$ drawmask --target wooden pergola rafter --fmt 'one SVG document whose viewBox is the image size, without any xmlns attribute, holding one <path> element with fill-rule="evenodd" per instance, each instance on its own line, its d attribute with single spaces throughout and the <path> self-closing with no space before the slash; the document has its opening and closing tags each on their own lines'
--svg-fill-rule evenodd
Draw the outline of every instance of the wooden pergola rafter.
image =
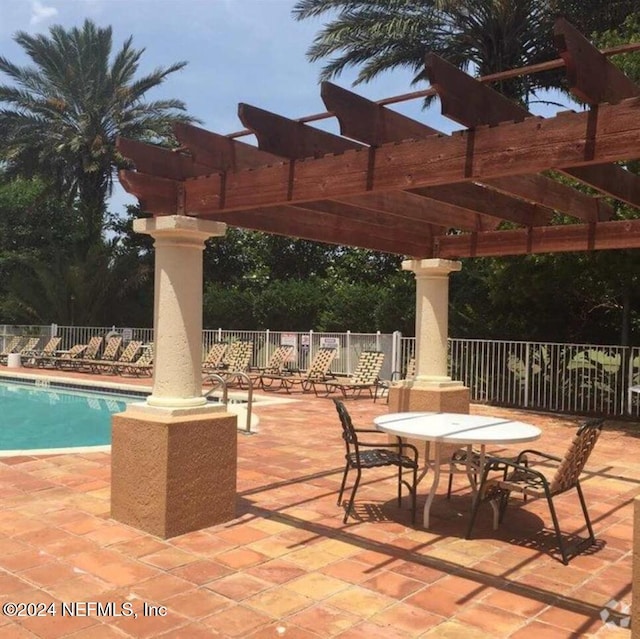
<svg viewBox="0 0 640 639">
<path fill-rule="evenodd" d="M 321 98 L 340 124 L 340 136 L 243 103 L 239 107 L 240 121 L 257 139 L 258 147 L 190 125 L 178 124 L 174 130 L 181 147 L 177 152 L 120 138 L 118 150 L 136 166 L 119 174 L 124 188 L 139 198 L 142 208 L 156 216 L 178 214 L 221 221 L 233 226 L 323 242 L 362 247 L 420 258 L 500 255 L 640 246 L 640 220 L 616 220 L 607 196 L 640 208 L 640 178 L 616 163 L 640 158 L 640 89 L 565 20 L 556 21 L 554 36 L 573 95 L 590 106 L 587 111 L 562 113 L 550 118 L 537 117 L 435 55 L 427 55 L 425 72 L 441 101 L 442 114 L 467 128 L 450 136 L 328 82 L 321 85 Z M 587 194 L 556 178 L 559 173 L 590 186 L 597 195 Z M 572 224 L 553 224 L 555 211 L 575 219 Z"/>
</svg>

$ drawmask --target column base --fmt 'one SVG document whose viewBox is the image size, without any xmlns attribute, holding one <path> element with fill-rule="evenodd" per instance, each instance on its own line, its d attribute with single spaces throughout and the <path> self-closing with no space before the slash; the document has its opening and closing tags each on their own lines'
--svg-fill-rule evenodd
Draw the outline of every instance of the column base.
<svg viewBox="0 0 640 639">
<path fill-rule="evenodd" d="M 111 516 L 118 521 L 165 539 L 228 521 L 235 517 L 237 460 L 237 417 L 229 413 L 216 411 L 209 414 L 179 415 L 144 413 L 135 409 L 112 416 L 111 487 Z"/>
<path fill-rule="evenodd" d="M 425 411 L 462 413 L 469 414 L 470 395 L 469 389 L 460 382 L 451 382 L 434 384 L 406 382 L 392 385 L 389 391 L 389 412 Z"/>
<path fill-rule="evenodd" d="M 631 639 L 640 639 L 640 598 L 637 594 L 640 588 L 640 497 L 634 497 L 633 527 L 633 541 L 632 564 L 632 592 L 637 595 L 631 598 Z"/>
</svg>

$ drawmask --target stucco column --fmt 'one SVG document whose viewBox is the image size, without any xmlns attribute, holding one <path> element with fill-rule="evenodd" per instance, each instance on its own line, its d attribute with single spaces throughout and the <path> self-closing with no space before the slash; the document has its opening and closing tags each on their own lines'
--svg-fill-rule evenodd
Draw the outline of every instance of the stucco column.
<svg viewBox="0 0 640 639">
<path fill-rule="evenodd" d="M 168 216 L 135 220 L 134 231 L 151 235 L 155 239 L 156 258 L 154 323 L 155 329 L 155 358 L 153 391 L 146 403 L 129 403 L 125 411 L 112 417 L 111 475 L 111 516 L 118 521 L 164 538 L 172 537 L 227 521 L 235 517 L 237 463 L 237 417 L 222 404 L 209 403 L 202 395 L 201 359 L 202 355 L 202 254 L 207 237 L 224 235 L 227 225 L 181 216 Z"/>
<path fill-rule="evenodd" d="M 402 263 L 403 270 L 414 271 L 416 283 L 416 382 L 432 385 L 451 384 L 451 379 L 448 375 L 448 321 L 449 277 L 450 273 L 460 271 L 462 267 L 461 262 L 439 259 L 425 259 L 421 260 L 407 260 Z"/>
<path fill-rule="evenodd" d="M 389 408 L 391 412 L 402 411 L 425 411 L 469 413 L 469 392 L 462 382 L 453 380 L 448 375 L 448 322 L 449 274 L 461 270 L 461 262 L 438 259 L 424 259 L 422 260 L 407 260 L 402 263 L 402 269 L 414 272 L 416 280 L 416 349 L 415 353 L 416 369 L 415 378 L 396 382 L 391 387 L 389 393 Z"/>
<path fill-rule="evenodd" d="M 148 406 L 171 408 L 184 408 L 204 406 L 207 402 L 202 396 L 201 362 L 202 358 L 202 322 L 203 254 L 205 239 L 214 236 L 223 236 L 226 231 L 226 224 L 177 215 L 134 220 L 133 228 L 135 232 L 151 235 L 155 241 L 155 291 L 154 314 L 155 342 L 153 390 L 147 401 Z"/>
</svg>

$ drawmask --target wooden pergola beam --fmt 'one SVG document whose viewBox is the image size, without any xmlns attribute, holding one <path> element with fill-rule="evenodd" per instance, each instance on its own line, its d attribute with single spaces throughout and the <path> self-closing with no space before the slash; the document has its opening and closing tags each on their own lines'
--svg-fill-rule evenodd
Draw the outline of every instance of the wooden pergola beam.
<svg viewBox="0 0 640 639">
<path fill-rule="evenodd" d="M 602 103 L 615 103 L 623 99 L 640 95 L 640 87 L 628 77 L 604 55 L 582 34 L 564 18 L 558 18 L 554 24 L 554 41 L 560 55 L 565 63 L 566 72 L 571 92 L 581 100 L 591 105 Z"/>
<path fill-rule="evenodd" d="M 390 191 L 386 192 L 377 192 L 354 196 L 343 196 L 335 200 L 341 203 L 352 204 L 374 211 L 384 213 L 390 216 L 430 223 L 446 229 L 453 228 L 462 230 L 477 231 L 497 228 L 502 220 L 498 217 L 483 215 L 460 208 L 445 202 L 431 200 L 412 193 L 399 191 Z"/>
<path fill-rule="evenodd" d="M 179 150 L 173 150 L 160 147 L 125 138 L 119 137 L 116 143 L 116 148 L 120 154 L 134 161 L 137 170 L 147 174 L 177 180 L 183 180 L 188 177 L 194 177 L 212 172 L 208 166 L 197 163 L 193 156 L 186 154 Z"/>
<path fill-rule="evenodd" d="M 136 197 L 139 201 L 140 208 L 155 215 L 167 215 L 184 214 L 184 183 L 172 179 L 168 179 L 135 171 L 121 170 L 118 175 L 120 183 L 125 190 Z"/>
<path fill-rule="evenodd" d="M 323 82 L 321 94 L 326 106 L 338 119 L 343 135 L 373 146 L 410 139 L 419 139 L 440 134 L 437 130 L 422 123 L 395 112 L 381 105 L 328 82 Z M 613 209 L 607 205 L 599 207 L 595 200 L 547 177 L 541 176 L 512 176 L 501 180 L 498 190 L 505 196 L 517 196 L 510 201 L 498 196 L 491 199 L 487 192 L 480 192 L 476 189 L 468 189 L 466 199 L 469 209 L 473 211 L 476 198 L 487 199 L 484 203 L 478 201 L 475 210 L 484 213 L 495 204 L 495 198 L 501 199 L 502 211 L 518 210 L 515 221 L 522 218 L 527 225 L 527 216 L 522 213 L 523 204 L 517 198 L 549 207 L 548 201 L 552 201 L 556 210 L 587 220 L 607 219 L 613 215 Z M 545 220 L 551 212 L 539 210 L 540 215 L 528 216 L 538 220 Z M 464 74 L 468 81 L 476 82 Z M 523 119 L 528 112 L 523 111 Z M 493 187 L 491 183 L 485 185 Z"/>
<path fill-rule="evenodd" d="M 425 73 L 440 97 L 443 115 L 472 129 L 484 125 L 494 126 L 504 122 L 521 122 L 526 118 L 533 117 L 525 108 L 511 101 L 488 86 L 481 83 L 436 55 L 429 53 L 426 57 Z M 586 171 L 576 161 L 576 165 L 550 165 L 545 168 L 556 168 L 594 188 L 634 206 L 640 206 L 640 178 L 631 175 L 621 167 L 614 165 L 604 166 L 600 172 L 593 169 Z"/>
<path fill-rule="evenodd" d="M 260 149 L 288 159 L 297 159 L 315 157 L 320 157 L 328 153 L 339 153 L 353 149 L 362 148 L 362 145 L 333 134 L 250 105 L 241 103 L 238 107 L 238 116 L 244 125 L 255 134 Z"/>
<path fill-rule="evenodd" d="M 439 134 L 439 131 L 413 119 L 391 110 L 343 88 L 328 82 L 322 82 L 321 87 L 321 96 L 328 110 L 335 115 L 339 123 L 342 135 L 372 146 L 409 139 L 417 139 Z"/>
<path fill-rule="evenodd" d="M 189 151 L 196 163 L 209 167 L 209 172 L 247 169 L 282 162 L 282 157 L 261 150 L 256 147 L 189 124 L 175 123 L 173 127 L 174 134 L 183 147 Z"/>
<path fill-rule="evenodd" d="M 596 110 L 580 113 L 563 113 L 548 119 L 532 117 L 520 122 L 462 132 L 449 136 L 437 136 L 319 158 L 244 171 L 187 179 L 185 183 L 187 210 L 196 215 L 223 209 L 239 209 L 325 199 L 334 200 L 371 191 L 401 190 L 459 182 L 484 180 L 512 175 L 535 173 L 552 168 L 562 169 L 570 166 L 597 164 L 636 158 L 640 153 L 640 98 L 632 98 L 615 105 L 602 105 Z"/>
<path fill-rule="evenodd" d="M 358 233 L 365 229 L 369 232 L 376 228 L 383 236 L 386 229 L 395 231 L 397 237 L 404 236 L 404 240 L 408 243 L 418 241 L 425 244 L 432 235 L 430 220 L 417 220 L 404 217 L 387 215 L 381 212 L 355 205 L 332 201 L 303 202 L 295 207 L 288 207 L 297 210 L 299 215 L 301 211 L 309 211 L 309 219 L 314 219 L 314 213 L 320 212 L 339 217 L 354 223 L 350 228 L 350 232 Z"/>
<path fill-rule="evenodd" d="M 514 194 L 526 200 L 588 222 L 611 219 L 615 213 L 612 206 L 600 197 L 589 196 L 576 189 L 560 183 L 550 178 L 540 174 L 531 174 L 484 180 L 483 184 L 497 190 L 510 194 Z M 597 167 L 594 172 L 598 171 Z"/>
<path fill-rule="evenodd" d="M 406 242 L 404 234 L 399 235 L 392 229 L 376 229 L 372 231 L 361 223 L 352 221 L 344 217 L 315 211 L 311 214 L 308 210 L 291 206 L 289 207 L 273 207 L 232 212 L 217 212 L 202 217 L 228 223 L 231 226 L 331 244 L 357 246 L 372 250 L 404 255 L 409 255 L 417 258 L 430 257 L 432 249 L 432 239 L 426 236 L 423 244 L 416 237 Z"/>
<path fill-rule="evenodd" d="M 465 183 L 413 189 L 411 192 L 429 199 L 446 202 L 466 210 L 475 210 L 487 215 L 495 215 L 499 210 L 498 217 L 525 226 L 539 226 L 549 223 L 553 214 L 552 210 L 544 207 L 511 197 L 500 192 L 474 183 Z"/>
<path fill-rule="evenodd" d="M 561 225 L 458 235 L 444 235 L 435 239 L 433 256 L 445 259 L 456 259 L 466 257 L 480 257 L 542 253 L 633 248 L 640 248 L 640 219 L 618 220 L 588 224 Z"/>
</svg>

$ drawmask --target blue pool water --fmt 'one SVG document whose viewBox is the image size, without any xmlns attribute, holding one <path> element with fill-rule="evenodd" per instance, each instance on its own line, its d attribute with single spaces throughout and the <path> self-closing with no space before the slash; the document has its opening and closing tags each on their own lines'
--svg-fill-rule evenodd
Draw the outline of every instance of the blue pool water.
<svg viewBox="0 0 640 639">
<path fill-rule="evenodd" d="M 111 441 L 111 415 L 124 410 L 129 401 L 140 401 L 140 397 L 130 397 L 73 390 L 56 387 L 42 387 L 0 380 L 0 451 L 13 450 L 28 450 L 109 445 Z"/>
</svg>

